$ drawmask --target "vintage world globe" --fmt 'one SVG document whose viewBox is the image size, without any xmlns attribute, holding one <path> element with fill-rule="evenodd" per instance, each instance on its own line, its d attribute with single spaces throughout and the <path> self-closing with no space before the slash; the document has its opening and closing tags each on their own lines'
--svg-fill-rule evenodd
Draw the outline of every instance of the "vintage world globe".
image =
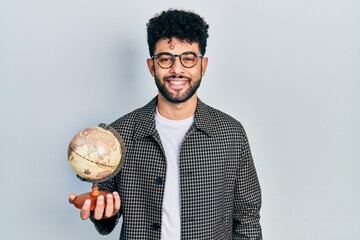
<svg viewBox="0 0 360 240">
<path fill-rule="evenodd" d="M 98 126 L 86 128 L 77 133 L 70 142 L 68 149 L 68 161 L 75 172 L 86 181 L 94 183 L 105 181 L 116 175 L 122 166 L 125 154 L 124 142 L 116 130 L 105 124 L 101 124 Z"/>
</svg>

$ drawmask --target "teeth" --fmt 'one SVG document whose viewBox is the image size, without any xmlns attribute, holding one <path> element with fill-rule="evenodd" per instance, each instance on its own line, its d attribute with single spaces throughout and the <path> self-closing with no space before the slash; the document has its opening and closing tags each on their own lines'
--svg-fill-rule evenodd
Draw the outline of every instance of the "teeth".
<svg viewBox="0 0 360 240">
<path fill-rule="evenodd" d="M 171 84 L 180 85 L 186 83 L 183 81 L 170 81 Z"/>
</svg>

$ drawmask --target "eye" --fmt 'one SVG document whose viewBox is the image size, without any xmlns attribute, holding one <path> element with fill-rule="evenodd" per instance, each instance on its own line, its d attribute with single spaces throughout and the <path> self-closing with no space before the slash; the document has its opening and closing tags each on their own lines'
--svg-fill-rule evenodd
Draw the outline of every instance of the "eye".
<svg viewBox="0 0 360 240">
<path fill-rule="evenodd" d="M 160 56 L 159 61 L 163 62 L 167 62 L 172 60 L 171 59 L 170 57 L 161 57 Z"/>
<path fill-rule="evenodd" d="M 157 59 L 158 61 L 164 63 L 173 61 L 172 56 L 166 55 L 160 55 Z"/>
<path fill-rule="evenodd" d="M 181 55 L 183 56 L 181 57 L 183 62 L 188 62 L 190 63 L 196 61 L 197 56 L 196 55 L 192 53 L 188 53 L 188 54 Z"/>
</svg>

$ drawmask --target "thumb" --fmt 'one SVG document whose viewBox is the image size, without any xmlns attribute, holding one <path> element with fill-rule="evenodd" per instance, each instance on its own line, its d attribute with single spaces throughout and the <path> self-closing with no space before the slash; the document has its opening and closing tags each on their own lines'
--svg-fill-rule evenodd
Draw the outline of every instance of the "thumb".
<svg viewBox="0 0 360 240">
<path fill-rule="evenodd" d="M 70 204 L 74 204 L 74 199 L 78 196 L 76 194 L 72 193 L 69 195 L 69 202 Z"/>
</svg>

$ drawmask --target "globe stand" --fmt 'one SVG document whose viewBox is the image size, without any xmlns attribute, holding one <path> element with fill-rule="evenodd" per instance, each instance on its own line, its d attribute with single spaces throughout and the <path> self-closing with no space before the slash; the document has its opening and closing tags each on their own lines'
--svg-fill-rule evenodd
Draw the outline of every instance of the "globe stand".
<svg viewBox="0 0 360 240">
<path fill-rule="evenodd" d="M 98 196 L 102 195 L 104 198 L 104 208 L 106 205 L 106 197 L 110 192 L 103 191 L 99 191 L 98 185 L 97 183 L 93 183 L 92 190 L 92 192 L 88 192 L 80 195 L 75 198 L 74 201 L 74 206 L 77 208 L 81 209 L 84 203 L 87 199 L 91 200 L 91 204 L 90 209 L 92 211 L 95 209 Z"/>
</svg>

